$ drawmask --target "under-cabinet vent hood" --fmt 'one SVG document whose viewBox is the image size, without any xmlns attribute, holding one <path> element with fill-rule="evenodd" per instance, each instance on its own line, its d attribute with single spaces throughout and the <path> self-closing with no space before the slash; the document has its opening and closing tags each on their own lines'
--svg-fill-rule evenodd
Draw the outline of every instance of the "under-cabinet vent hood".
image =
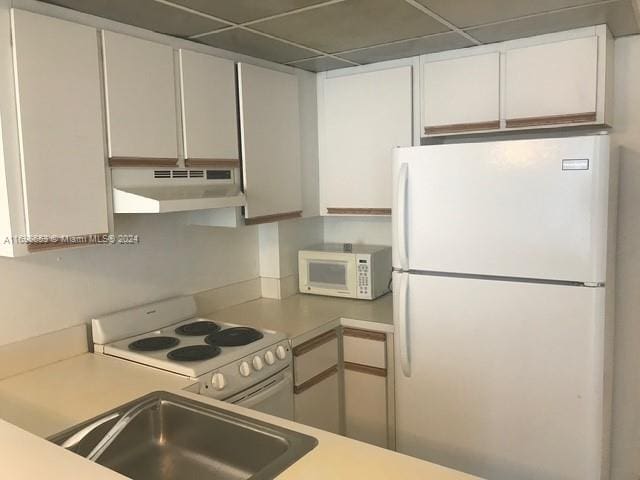
<svg viewBox="0 0 640 480">
<path fill-rule="evenodd" d="M 112 168 L 112 176 L 114 213 L 163 213 L 233 207 L 245 206 L 245 197 L 237 181 L 237 173 L 232 169 L 164 169 L 132 168 Z"/>
</svg>

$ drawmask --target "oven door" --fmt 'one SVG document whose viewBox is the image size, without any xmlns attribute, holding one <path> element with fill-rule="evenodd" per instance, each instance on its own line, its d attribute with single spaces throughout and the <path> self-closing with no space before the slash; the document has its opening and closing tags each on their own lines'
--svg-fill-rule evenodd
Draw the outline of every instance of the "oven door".
<svg viewBox="0 0 640 480">
<path fill-rule="evenodd" d="M 226 400 L 231 403 L 258 411 L 290 420 L 293 420 L 294 412 L 293 380 L 291 366 L 287 368 L 252 387 Z"/>
<path fill-rule="evenodd" d="M 355 255 L 346 253 L 326 252 L 305 252 L 299 258 L 300 292 L 307 293 L 355 298 L 357 298 L 357 273 Z"/>
</svg>

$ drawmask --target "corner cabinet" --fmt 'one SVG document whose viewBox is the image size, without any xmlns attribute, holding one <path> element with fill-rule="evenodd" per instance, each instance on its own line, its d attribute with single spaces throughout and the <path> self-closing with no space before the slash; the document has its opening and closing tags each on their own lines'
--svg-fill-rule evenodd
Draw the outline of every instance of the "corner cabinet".
<svg viewBox="0 0 640 480">
<path fill-rule="evenodd" d="M 21 197 L 24 227 L 14 229 L 31 237 L 27 243 L 27 252 L 70 245 L 63 241 L 49 242 L 47 236 L 84 236 L 87 243 L 91 243 L 90 237 L 108 233 L 109 227 L 108 205 L 101 95 L 100 64 L 96 29 L 24 11 L 13 9 L 11 13 L 13 68 L 15 91 L 16 123 L 7 115 L 3 120 L 3 131 L 17 126 L 18 152 L 21 175 Z M 11 142 L 5 142 L 4 172 L 8 175 L 11 154 L 7 149 Z M 33 236 L 44 236 L 43 241 L 32 242 Z"/>
<path fill-rule="evenodd" d="M 422 56 L 422 136 L 430 136 L 520 130 L 536 128 L 568 127 L 579 125 L 602 127 L 612 127 L 613 54 L 614 46 L 612 37 L 605 24 L 558 33 Z"/>
<path fill-rule="evenodd" d="M 246 224 L 263 223 L 298 217 L 302 214 L 301 170 L 301 157 L 299 123 L 298 81 L 297 76 L 248 64 L 241 63 L 237 65 L 238 72 L 243 184 L 247 200 L 245 211 Z"/>
<path fill-rule="evenodd" d="M 178 162 L 178 139 L 177 94 L 175 79 L 174 50 L 169 46 L 109 31 L 103 31 L 102 35 L 109 155 L 111 166 L 176 166 Z"/>
<path fill-rule="evenodd" d="M 341 433 L 341 407 L 339 373 L 339 348 L 338 331 L 334 329 L 309 340 L 293 348 L 294 364 L 294 392 L 295 418 L 296 422 L 311 426 L 335 433 Z"/>
<path fill-rule="evenodd" d="M 402 66 L 375 71 L 343 74 L 320 74 L 319 79 L 319 121 L 322 134 L 320 140 L 320 206 L 322 215 L 391 215 L 392 196 L 390 179 L 392 149 L 397 146 L 412 146 L 413 133 L 412 66 Z"/>
</svg>

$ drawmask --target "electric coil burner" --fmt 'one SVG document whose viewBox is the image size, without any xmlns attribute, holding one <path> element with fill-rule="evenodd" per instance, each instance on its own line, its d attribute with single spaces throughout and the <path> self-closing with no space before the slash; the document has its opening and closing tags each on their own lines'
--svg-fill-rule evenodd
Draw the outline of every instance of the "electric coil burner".
<svg viewBox="0 0 640 480">
<path fill-rule="evenodd" d="M 179 361 L 200 361 L 210 359 L 218 356 L 221 352 L 220 347 L 213 345 L 193 345 L 176 349 L 169 352 L 167 356 L 170 360 Z"/>
<path fill-rule="evenodd" d="M 155 336 L 153 337 L 148 337 L 137 340 L 129 344 L 128 347 L 130 350 L 144 352 L 149 352 L 166 349 L 174 347 L 180 343 L 178 338 L 166 336 Z"/>
<path fill-rule="evenodd" d="M 211 334 L 220 331 L 220 326 L 215 323 L 211 321 L 197 321 L 191 323 L 185 324 L 180 326 L 175 329 L 175 333 L 180 335 L 189 336 L 202 336 Z"/>
<path fill-rule="evenodd" d="M 218 345 L 223 347 L 240 346 L 247 345 L 263 338 L 264 335 L 258 330 L 248 327 L 232 327 L 209 335 L 205 338 L 205 342 L 210 345 Z"/>
</svg>

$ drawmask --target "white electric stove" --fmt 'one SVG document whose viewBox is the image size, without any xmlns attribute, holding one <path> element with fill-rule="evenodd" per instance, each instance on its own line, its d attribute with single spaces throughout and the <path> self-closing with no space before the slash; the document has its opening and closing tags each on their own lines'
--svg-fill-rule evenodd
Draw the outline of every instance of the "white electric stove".
<svg viewBox="0 0 640 480">
<path fill-rule="evenodd" d="M 95 353 L 116 357 L 163 370 L 187 377 L 197 382 L 200 394 L 242 405 L 286 418 L 293 418 L 293 383 L 291 371 L 292 358 L 290 345 L 285 335 L 277 332 L 215 321 L 196 317 L 196 303 L 192 296 L 181 296 L 99 317 L 92 320 L 92 329 Z"/>
</svg>

